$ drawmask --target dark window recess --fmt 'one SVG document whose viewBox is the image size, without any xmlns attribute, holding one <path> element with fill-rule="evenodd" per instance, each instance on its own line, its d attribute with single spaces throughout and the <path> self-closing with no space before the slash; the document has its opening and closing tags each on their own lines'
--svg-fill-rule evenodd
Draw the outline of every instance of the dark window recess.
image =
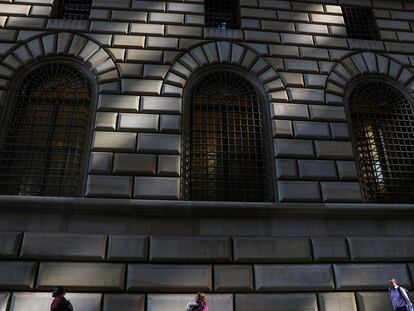
<svg viewBox="0 0 414 311">
<path fill-rule="evenodd" d="M 67 64 L 51 64 L 40 67 L 24 79 L 11 110 L 0 152 L 0 193 L 12 195 L 65 196 L 77 196 L 81 195 L 82 177 L 82 161 L 88 128 L 90 100 L 90 90 L 88 82 L 80 71 Z"/>
<path fill-rule="evenodd" d="M 376 25 L 376 21 L 373 12 L 370 8 L 358 7 L 342 7 L 342 10 L 347 32 L 349 38 L 359 39 L 374 40 L 379 40 L 379 33 Z"/>
<path fill-rule="evenodd" d="M 240 28 L 240 17 L 239 0 L 205 0 L 205 9 L 206 27 L 211 27 L 221 29 L 236 29 Z"/>
<path fill-rule="evenodd" d="M 237 73 L 227 72 L 218 72 L 210 74 L 199 82 L 194 89 L 192 95 L 191 112 L 184 137 L 183 144 L 182 170 L 183 170 L 182 198 L 189 200 L 228 201 L 271 201 L 270 192 L 271 169 L 267 166 L 270 162 L 269 147 L 266 143 L 264 132 L 264 119 L 261 102 L 258 94 L 249 82 Z"/>
<path fill-rule="evenodd" d="M 52 14 L 53 18 L 62 19 L 89 19 L 90 12 L 91 6 L 91 0 L 55 0 L 53 7 L 53 12 Z"/>
<path fill-rule="evenodd" d="M 396 89 L 387 83 L 374 81 L 367 81 L 359 84 L 350 97 L 350 106 L 353 128 L 353 132 L 356 142 L 356 152 L 359 162 L 360 177 L 363 191 L 367 202 L 376 203 L 414 203 L 414 109 L 407 99 Z"/>
</svg>

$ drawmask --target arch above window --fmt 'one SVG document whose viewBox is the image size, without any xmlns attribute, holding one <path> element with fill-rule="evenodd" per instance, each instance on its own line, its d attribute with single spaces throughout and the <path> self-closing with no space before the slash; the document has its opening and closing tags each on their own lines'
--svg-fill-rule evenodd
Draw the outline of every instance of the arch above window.
<svg viewBox="0 0 414 311">
<path fill-rule="evenodd" d="M 268 201 L 272 200 L 271 180 L 272 176 L 270 149 L 268 141 L 267 115 L 264 110 L 263 100 L 253 85 L 238 72 L 230 70 L 214 70 L 205 72 L 190 89 L 190 98 L 185 113 L 182 165 L 182 198 L 189 200 L 238 201 Z"/>
<path fill-rule="evenodd" d="M 376 203 L 414 203 L 414 108 L 405 95 L 389 82 L 380 78 L 358 79 L 348 99 L 352 122 L 352 127 L 362 187 L 367 202 Z"/>
<path fill-rule="evenodd" d="M 89 122 L 91 94 L 91 88 L 83 73 L 75 67 L 66 63 L 51 63 L 38 67 L 25 77 L 19 87 L 14 101 L 11 105 L 4 133 L 0 151 L 0 193 L 12 195 L 67 196 L 77 196 L 81 195 L 83 177 L 82 170 L 84 151 L 86 145 Z"/>
</svg>

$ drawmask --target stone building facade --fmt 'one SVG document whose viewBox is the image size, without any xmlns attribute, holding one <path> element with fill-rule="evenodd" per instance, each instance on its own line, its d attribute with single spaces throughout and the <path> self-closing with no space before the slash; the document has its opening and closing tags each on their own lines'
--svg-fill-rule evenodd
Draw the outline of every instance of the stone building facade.
<svg viewBox="0 0 414 311">
<path fill-rule="evenodd" d="M 0 111 L 1 115 L 0 198 L 0 311 L 46 310 L 50 301 L 50 290 L 57 285 L 65 286 L 76 310 L 95 311 L 128 310 L 182 310 L 198 290 L 206 291 L 211 311 L 362 311 L 391 309 L 386 290 L 386 279 L 393 275 L 410 290 L 414 279 L 413 194 L 414 150 L 412 95 L 414 91 L 414 2 L 391 0 L 239 0 L 117 0 L 69 1 L 47 0 L 0 0 Z"/>
</svg>

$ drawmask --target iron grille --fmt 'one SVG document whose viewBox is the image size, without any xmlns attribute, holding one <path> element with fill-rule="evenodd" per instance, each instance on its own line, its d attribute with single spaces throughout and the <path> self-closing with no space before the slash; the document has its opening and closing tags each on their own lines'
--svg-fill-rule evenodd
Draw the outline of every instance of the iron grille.
<svg viewBox="0 0 414 311">
<path fill-rule="evenodd" d="M 86 140 L 89 116 L 90 96 L 89 85 L 83 74 L 72 66 L 65 64 L 48 64 L 37 69 L 24 79 L 11 110 L 0 154 L 0 193 L 12 195 L 67 196 L 80 196 L 82 176 L 82 157 Z"/>
<path fill-rule="evenodd" d="M 342 10 L 347 32 L 349 38 L 359 39 L 374 40 L 379 40 L 379 33 L 376 24 L 376 20 L 374 14 L 370 8 L 358 7 L 342 7 Z"/>
<path fill-rule="evenodd" d="M 183 188 L 182 198 L 192 200 L 229 201 L 269 201 L 269 184 L 270 170 L 267 166 L 269 162 L 266 156 L 268 150 L 265 142 L 263 112 L 258 94 L 249 82 L 237 73 L 229 72 L 210 73 L 195 86 L 192 95 L 192 109 L 183 145 Z"/>
<path fill-rule="evenodd" d="M 239 0 L 205 0 L 205 11 L 206 27 L 211 27 L 221 29 L 236 29 L 240 28 Z"/>
<path fill-rule="evenodd" d="M 359 84 L 351 96 L 350 105 L 354 134 L 356 141 L 356 150 L 359 161 L 360 176 L 363 190 L 367 202 L 380 203 L 412 203 L 414 199 L 414 112 L 413 107 L 399 91 L 387 83 L 375 81 L 367 81 Z"/>
<path fill-rule="evenodd" d="M 91 0 L 55 0 L 53 7 L 53 15 L 52 13 L 53 18 L 62 19 L 89 19 L 90 12 L 91 6 Z"/>
</svg>

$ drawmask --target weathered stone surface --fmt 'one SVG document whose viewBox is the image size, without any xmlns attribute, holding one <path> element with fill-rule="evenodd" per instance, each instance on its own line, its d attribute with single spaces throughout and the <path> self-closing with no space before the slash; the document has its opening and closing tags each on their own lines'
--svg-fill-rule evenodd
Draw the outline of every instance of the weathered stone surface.
<svg viewBox="0 0 414 311">
<path fill-rule="evenodd" d="M 414 261 L 414 238 L 408 237 L 356 237 L 354 238 L 348 238 L 351 258 L 353 261 L 360 262 L 387 262 Z"/>
<path fill-rule="evenodd" d="M 150 244 L 150 261 L 155 262 L 177 262 L 181 263 L 188 262 L 196 262 L 200 263 L 205 262 L 231 262 L 232 258 L 231 242 L 230 238 L 210 237 L 151 237 Z"/>
<path fill-rule="evenodd" d="M 22 235 L 21 233 L 15 232 L 0 232 L 0 259 L 10 259 L 17 258 L 20 246 Z"/>
<path fill-rule="evenodd" d="M 159 155 L 158 158 L 158 166 L 157 171 L 158 175 L 163 176 L 169 176 L 176 177 L 180 176 L 180 157 L 176 155 Z"/>
<path fill-rule="evenodd" d="M 278 193 L 278 197 L 280 202 L 321 202 L 319 182 L 310 181 L 278 181 L 277 183 Z"/>
<path fill-rule="evenodd" d="M 249 265 L 214 265 L 214 290 L 222 292 L 231 292 L 238 291 L 236 292 L 252 291 L 254 290 L 253 281 L 253 268 Z"/>
<path fill-rule="evenodd" d="M 130 264 L 128 267 L 128 272 L 127 291 L 152 291 L 165 292 L 206 291 L 212 290 L 212 268 L 208 265 L 174 265 Z"/>
<path fill-rule="evenodd" d="M 313 142 L 309 140 L 287 139 L 273 139 L 274 147 L 275 157 L 288 158 L 314 158 L 314 149 Z"/>
<path fill-rule="evenodd" d="M 126 267 L 122 264 L 102 263 L 71 263 L 67 262 L 63 263 L 51 262 L 41 262 L 39 270 L 39 274 L 37 282 L 37 289 L 51 289 L 59 285 L 70 291 L 76 290 L 87 291 L 118 291 L 124 289 L 125 271 Z"/>
<path fill-rule="evenodd" d="M 125 176 L 95 175 L 88 176 L 86 191 L 86 196 L 91 197 L 111 197 L 130 198 L 132 191 L 132 177 Z"/>
<path fill-rule="evenodd" d="M 238 311 L 258 311 L 256 310 L 265 311 L 318 311 L 317 304 L 316 295 L 309 293 L 284 293 L 282 294 L 235 294 L 235 309 Z"/>
<path fill-rule="evenodd" d="M 286 118 L 291 119 L 304 120 L 309 119 L 309 114 L 307 105 L 301 104 L 292 104 L 276 103 L 271 106 L 272 117 L 273 116 L 279 118 Z"/>
<path fill-rule="evenodd" d="M 264 263 L 287 262 L 311 262 L 312 258 L 310 240 L 303 238 L 243 238 L 234 238 L 233 242 L 234 252 L 234 261 L 238 263 Z"/>
<path fill-rule="evenodd" d="M 156 167 L 156 156 L 154 155 L 134 154 L 124 153 L 115 154 L 114 161 L 114 167 L 113 171 L 117 174 L 134 175 L 154 175 Z"/>
<path fill-rule="evenodd" d="M 295 136 L 296 138 L 305 139 L 328 139 L 330 138 L 330 134 L 329 127 L 328 123 L 318 122 L 295 121 L 294 120 L 293 125 Z"/>
<path fill-rule="evenodd" d="M 107 236 L 105 235 L 89 234 L 75 234 L 53 233 L 26 233 L 24 236 L 20 258 L 24 259 L 49 260 L 86 260 L 101 261 L 105 259 Z"/>
<path fill-rule="evenodd" d="M 309 291 L 330 290 L 334 290 L 334 285 L 332 273 L 330 265 L 254 265 L 256 291 L 267 292 L 294 291 Z"/>
<path fill-rule="evenodd" d="M 92 144 L 92 148 L 97 151 L 101 150 L 104 151 L 108 150 L 119 151 L 134 151 L 136 146 L 136 141 L 137 133 L 109 132 L 105 132 L 99 131 L 94 133 L 93 143 Z"/>
<path fill-rule="evenodd" d="M 325 238 L 321 237 L 322 238 L 312 238 L 311 240 L 313 252 L 314 260 L 317 262 L 333 262 L 348 261 L 349 259 L 348 251 L 346 242 L 345 238 L 339 238 L 329 237 Z"/>
<path fill-rule="evenodd" d="M 138 133 L 138 144 L 137 151 L 142 152 L 150 152 L 166 154 L 179 154 L 181 149 L 181 143 L 180 136 L 171 134 L 156 134 Z"/>
<path fill-rule="evenodd" d="M 383 290 L 387 288 L 386 281 L 390 276 L 398 276 L 399 282 L 402 285 L 410 284 L 410 279 L 407 267 L 405 264 L 335 264 L 334 267 L 337 290 Z"/>
<path fill-rule="evenodd" d="M 14 293 L 11 300 L 10 311 L 28 311 L 26 310 L 40 311 L 49 310 L 51 302 L 51 293 Z M 97 311 L 101 310 L 101 294 L 86 294 L 72 293 L 68 293 L 64 296 L 73 304 L 74 310 L 91 311 Z"/>
<path fill-rule="evenodd" d="M 147 311 L 160 311 L 164 310 L 175 311 L 182 311 L 188 303 L 194 301 L 194 294 L 173 294 L 149 294 L 147 300 Z M 230 294 L 208 294 L 208 306 L 210 310 L 219 311 L 233 311 L 233 296 Z"/>
<path fill-rule="evenodd" d="M 298 171 L 297 164 L 296 160 L 286 159 L 276 159 L 275 162 L 277 178 L 280 179 L 297 179 L 298 177 Z"/>
<path fill-rule="evenodd" d="M 319 303 L 320 308 L 318 309 L 321 311 L 357 311 L 355 298 L 354 293 L 318 293 Z"/>
<path fill-rule="evenodd" d="M 335 141 L 315 141 L 315 147 L 316 155 L 318 159 L 349 159 L 353 159 L 354 157 L 353 150 L 351 142 Z"/>
<path fill-rule="evenodd" d="M 141 294 L 105 294 L 104 298 L 103 307 L 103 311 L 120 311 L 118 310 L 127 311 L 145 311 L 145 295 Z"/>
<path fill-rule="evenodd" d="M 139 101 L 139 96 L 119 95 L 100 95 L 98 102 L 98 109 L 101 111 L 105 110 L 112 111 L 138 111 Z"/>
<path fill-rule="evenodd" d="M 392 307 L 389 295 L 387 292 L 356 292 L 356 298 L 358 306 L 358 310 L 363 311 L 385 311 L 392 310 Z"/>
<path fill-rule="evenodd" d="M 323 202 L 362 202 L 362 196 L 359 182 L 321 182 L 321 187 Z"/>
<path fill-rule="evenodd" d="M 172 97 L 160 97 L 144 96 L 142 99 L 142 104 L 141 108 L 143 112 L 163 112 L 180 113 L 181 111 L 181 100 L 180 98 Z"/>
<path fill-rule="evenodd" d="M 0 265 L 0 290 L 29 290 L 33 289 L 34 284 L 34 280 L 37 269 L 37 263 L 32 262 L 2 261 Z"/>
<path fill-rule="evenodd" d="M 337 177 L 335 161 L 313 160 L 298 160 L 299 174 L 302 180 L 336 180 Z"/>
<path fill-rule="evenodd" d="M 358 178 L 358 172 L 356 167 L 356 163 L 353 161 L 336 161 L 338 171 L 338 175 L 340 180 L 357 180 Z"/>
<path fill-rule="evenodd" d="M 128 235 L 110 235 L 109 238 L 108 250 L 108 254 L 107 259 L 111 261 L 141 262 L 146 261 L 148 256 L 148 238 L 144 236 Z"/>
</svg>

